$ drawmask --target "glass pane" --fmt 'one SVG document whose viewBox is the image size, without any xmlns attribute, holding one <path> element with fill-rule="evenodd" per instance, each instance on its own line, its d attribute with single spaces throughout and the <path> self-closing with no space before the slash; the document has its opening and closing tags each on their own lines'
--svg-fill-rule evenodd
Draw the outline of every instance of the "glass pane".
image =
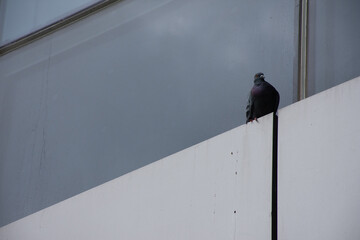
<svg viewBox="0 0 360 240">
<path fill-rule="evenodd" d="M 309 1 L 309 45 L 308 62 L 309 96 L 329 88 L 356 77 L 360 75 L 360 13 L 360 1 L 346 0 L 339 1 L 337 0 L 318 0 L 314 1 Z"/>
<path fill-rule="evenodd" d="M 0 45 L 4 45 L 30 33 L 40 29 L 76 12 L 97 2 L 102 2 L 99 0 L 61 0 L 63 1 L 55 0 L 4 0 L 0 2 L 0 13 L 2 17 L 0 17 Z"/>
</svg>

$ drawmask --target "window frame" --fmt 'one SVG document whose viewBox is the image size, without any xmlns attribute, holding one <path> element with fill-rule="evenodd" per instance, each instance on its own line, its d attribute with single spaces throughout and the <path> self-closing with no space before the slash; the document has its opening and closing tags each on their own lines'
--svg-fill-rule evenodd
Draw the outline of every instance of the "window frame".
<svg viewBox="0 0 360 240">
<path fill-rule="evenodd" d="M 0 57 L 13 51 L 17 49 L 27 45 L 35 41 L 53 33 L 63 28 L 79 21 L 91 15 L 96 13 L 113 4 L 123 1 L 124 0 L 101 0 L 101 1 L 90 5 L 81 10 L 71 14 L 66 17 L 52 23 L 35 31 L 31 32 L 4 45 L 0 46 Z"/>
</svg>

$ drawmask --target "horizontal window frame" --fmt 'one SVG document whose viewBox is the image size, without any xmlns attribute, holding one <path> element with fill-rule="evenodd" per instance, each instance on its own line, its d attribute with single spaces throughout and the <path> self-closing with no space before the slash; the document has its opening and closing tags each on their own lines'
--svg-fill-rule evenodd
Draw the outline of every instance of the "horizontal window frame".
<svg viewBox="0 0 360 240">
<path fill-rule="evenodd" d="M 95 3 L 85 8 L 57 21 L 28 34 L 24 35 L 25 36 L 19 38 L 4 45 L 0 46 L 0 57 L 5 55 L 13 51 L 29 44 L 33 42 L 51 34 L 63 28 L 79 21 L 100 11 L 116 3 L 120 2 L 125 0 L 103 0 L 103 1 Z"/>
</svg>

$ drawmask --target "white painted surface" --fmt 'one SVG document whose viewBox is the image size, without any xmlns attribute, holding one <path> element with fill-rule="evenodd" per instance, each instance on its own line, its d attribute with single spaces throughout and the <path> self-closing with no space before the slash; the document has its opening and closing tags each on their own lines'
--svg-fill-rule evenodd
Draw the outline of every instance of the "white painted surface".
<svg viewBox="0 0 360 240">
<path fill-rule="evenodd" d="M 259 123 L 249 123 L 170 156 L 71 198 L 8 225 L 0 229 L 0 239 L 5 240 L 32 239 L 36 240 L 47 239 L 138 239 L 234 239 L 261 240 L 270 239 L 271 164 L 272 150 L 272 114 L 259 119 Z"/>
<path fill-rule="evenodd" d="M 360 126 L 357 122 L 360 117 L 360 77 L 280 110 L 279 115 L 279 204 L 279 240 L 305 240 L 318 239 L 335 240 L 356 240 L 360 238 Z"/>
</svg>

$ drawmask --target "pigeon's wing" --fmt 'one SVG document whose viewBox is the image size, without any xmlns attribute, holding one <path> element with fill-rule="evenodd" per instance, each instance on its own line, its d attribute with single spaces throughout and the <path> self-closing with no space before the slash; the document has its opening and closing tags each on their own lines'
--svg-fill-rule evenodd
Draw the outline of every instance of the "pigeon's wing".
<svg viewBox="0 0 360 240">
<path fill-rule="evenodd" d="M 272 106 L 272 111 L 276 114 L 279 104 L 280 98 L 280 96 L 277 90 L 270 84 L 268 84 L 269 90 L 271 93 L 271 97 L 272 101 L 271 101 L 273 105 Z"/>
<path fill-rule="evenodd" d="M 264 82 L 263 85 L 264 91 L 267 92 L 267 96 L 270 97 L 269 102 L 270 103 L 272 104 L 268 107 L 270 107 L 268 110 L 275 113 L 276 115 L 276 111 L 277 111 L 280 99 L 280 96 L 278 92 L 270 83 L 266 82 Z"/>
</svg>

